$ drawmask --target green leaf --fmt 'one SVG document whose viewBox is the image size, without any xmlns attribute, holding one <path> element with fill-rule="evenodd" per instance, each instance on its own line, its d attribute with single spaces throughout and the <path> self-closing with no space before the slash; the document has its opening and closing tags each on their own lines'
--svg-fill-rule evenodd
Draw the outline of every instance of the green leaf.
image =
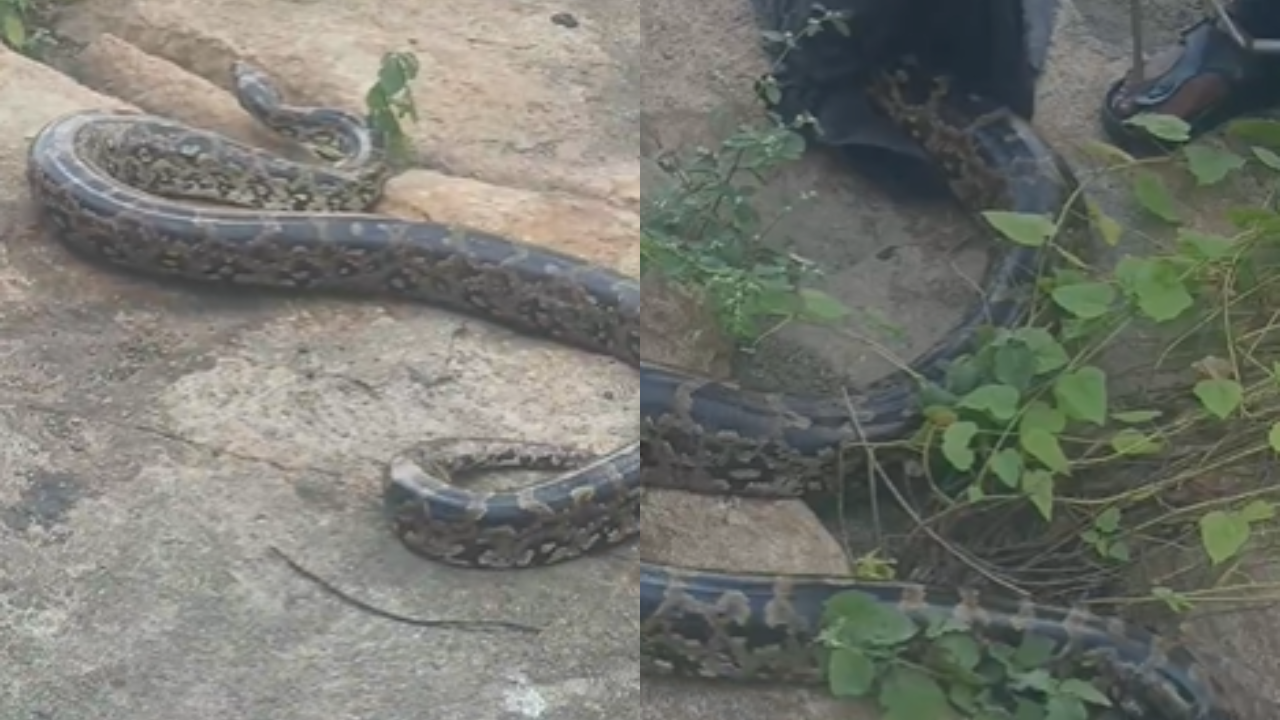
<svg viewBox="0 0 1280 720">
<path fill-rule="evenodd" d="M 1217 565 L 1233 557 L 1242 550 L 1249 538 L 1251 530 L 1249 523 L 1238 514 L 1215 510 L 1207 513 L 1201 517 L 1199 525 L 1202 544 L 1208 555 L 1212 564 Z"/>
<path fill-rule="evenodd" d="M 1243 389 L 1239 382 L 1224 378 L 1213 378 L 1200 381 L 1195 385 L 1194 393 L 1206 410 L 1220 419 L 1225 419 L 1233 413 L 1241 404 L 1243 400 Z"/>
<path fill-rule="evenodd" d="M 945 405 L 930 404 L 924 407 L 922 414 L 928 422 L 941 428 L 944 428 L 954 423 L 959 418 L 952 407 Z"/>
<path fill-rule="evenodd" d="M 1136 115 L 1124 121 L 1125 124 L 1141 129 L 1161 140 L 1172 143 L 1184 143 L 1190 141 L 1191 137 L 1190 130 L 1191 126 L 1187 121 L 1175 115 L 1143 112 Z"/>
<path fill-rule="evenodd" d="M 1100 426 L 1104 425 L 1107 417 L 1108 396 L 1105 373 L 1097 367 L 1087 366 L 1059 376 L 1054 384 L 1053 391 L 1057 406 L 1070 418 Z"/>
<path fill-rule="evenodd" d="M 1230 239 L 1216 235 L 1207 234 L 1183 228 L 1179 229 L 1177 241 L 1181 249 L 1188 255 L 1196 259 L 1210 261 L 1222 259 L 1235 253 L 1237 249 L 1235 245 Z"/>
<path fill-rule="evenodd" d="M 1189 601 L 1186 596 L 1178 593 L 1166 587 L 1157 586 L 1152 588 L 1152 597 L 1162 602 L 1175 613 L 1180 613 L 1188 611 L 1194 608 L 1194 604 Z"/>
<path fill-rule="evenodd" d="M 1107 547 L 1106 556 L 1120 562 L 1130 562 L 1131 556 L 1128 547 L 1123 541 L 1116 541 Z"/>
<path fill-rule="evenodd" d="M 383 61 L 378 74 L 378 81 L 386 95 L 396 95 L 405 89 L 409 80 L 407 68 L 396 62 Z"/>
<path fill-rule="evenodd" d="M 1177 210 L 1177 204 L 1162 178 L 1150 171 L 1137 171 L 1133 188 L 1135 198 L 1143 208 L 1150 213 L 1160 219 L 1175 224 L 1181 222 Z"/>
<path fill-rule="evenodd" d="M 1227 209 L 1225 215 L 1232 225 L 1238 229 L 1249 231 L 1258 230 L 1273 233 L 1280 229 L 1280 216 L 1272 211 L 1257 207 L 1238 206 Z"/>
<path fill-rule="evenodd" d="M 776 82 L 767 82 L 757 81 L 755 87 L 757 94 L 763 98 L 767 106 L 775 106 L 780 102 L 782 94 L 781 89 Z"/>
<path fill-rule="evenodd" d="M 1224 130 L 1227 135 L 1252 145 L 1262 145 L 1273 149 L 1280 150 L 1280 124 L 1274 120 L 1258 118 L 1240 118 L 1229 123 Z"/>
<path fill-rule="evenodd" d="M 0 22 L 0 30 L 6 43 L 11 47 L 17 50 L 23 50 L 27 44 L 27 34 L 25 22 L 18 13 L 10 11 L 4 13 L 3 18 Z"/>
<path fill-rule="evenodd" d="M 1051 372 L 1065 366 L 1070 360 L 1068 353 L 1058 341 L 1047 329 L 1039 327 L 1022 327 L 1013 332 L 1013 337 L 1031 350 L 1036 358 L 1036 375 Z"/>
<path fill-rule="evenodd" d="M 987 647 L 987 652 L 991 659 L 1003 666 L 1007 670 L 1017 670 L 1013 662 L 1014 649 L 1002 643 L 997 643 Z"/>
<path fill-rule="evenodd" d="M 947 694 L 949 702 L 962 713 L 964 717 L 972 717 L 976 720 L 998 720 L 997 718 L 993 718 L 979 714 L 979 707 L 977 693 L 973 687 L 956 682 L 950 682 L 947 687 Z"/>
<path fill-rule="evenodd" d="M 788 131 L 782 134 L 781 142 L 778 143 L 776 150 L 776 157 L 781 161 L 792 161 L 799 160 L 803 155 L 807 148 L 807 142 L 804 136 L 798 132 Z"/>
<path fill-rule="evenodd" d="M 764 30 L 759 33 L 761 38 L 770 43 L 781 44 L 786 45 L 789 41 L 786 34 L 778 31 Z"/>
<path fill-rule="evenodd" d="M 868 615 L 875 612 L 874 607 L 878 602 L 874 596 L 862 591 L 851 590 L 834 594 L 824 603 L 822 624 L 827 626 L 846 621 L 854 621 L 865 620 Z"/>
<path fill-rule="evenodd" d="M 1019 673 L 1011 679 L 1011 686 L 1017 690 L 1030 690 L 1047 694 L 1053 690 L 1055 684 L 1053 677 L 1046 668 L 1034 668 Z"/>
<path fill-rule="evenodd" d="M 1015 708 L 1012 720 L 1045 720 L 1045 707 L 1036 699 L 1020 695 L 1014 698 Z M 1007 712 L 1004 717 L 999 720 L 1006 720 L 1007 716 Z M 988 720 L 984 718 L 981 720 Z"/>
<path fill-rule="evenodd" d="M 1239 511 L 1240 518 L 1251 524 L 1273 520 L 1276 516 L 1276 507 L 1273 503 L 1262 500 L 1254 500 Z"/>
<path fill-rule="evenodd" d="M 1210 186 L 1221 182 L 1230 173 L 1244 167 L 1246 160 L 1234 153 L 1224 149 L 1206 145 L 1195 144 L 1182 149 L 1187 162 L 1189 170 L 1200 186 Z"/>
<path fill-rule="evenodd" d="M 976 505 L 986 499 L 986 493 L 983 489 L 980 484 L 974 483 L 970 483 L 965 490 L 965 496 L 970 503 Z"/>
<path fill-rule="evenodd" d="M 1041 635 L 1033 634 L 1028 634 L 1023 636 L 1011 659 L 1013 667 L 1024 672 L 1042 669 L 1053 657 L 1056 645 L 1054 641 Z M 1040 683 L 1032 682 L 1032 687 Z"/>
<path fill-rule="evenodd" d="M 936 638 L 945 634 L 958 633 L 969 633 L 973 627 L 968 621 L 959 619 L 948 614 L 936 614 L 931 616 L 928 636 L 931 638 Z"/>
<path fill-rule="evenodd" d="M 988 463 L 991 470 L 1002 483 L 1011 489 L 1017 489 L 1020 484 L 1020 479 L 1023 469 L 1022 455 L 1012 448 L 1004 448 L 990 457 Z"/>
<path fill-rule="evenodd" d="M 1100 160 L 1105 161 L 1110 161 L 1117 165 L 1130 165 L 1136 162 L 1135 158 L 1123 149 L 1111 144 L 1096 140 L 1090 139 L 1084 141 L 1081 145 L 1082 150 Z"/>
<path fill-rule="evenodd" d="M 1070 341 L 1075 341 L 1090 337 L 1101 326 L 1101 321 L 1095 320 L 1084 320 L 1077 318 L 1065 318 L 1061 324 L 1061 332 L 1064 339 Z"/>
<path fill-rule="evenodd" d="M 971 635 L 960 633 L 949 633 L 938 638 L 933 646 L 944 655 L 949 666 L 966 671 L 974 669 L 982 658 L 982 652 L 975 639 Z"/>
<path fill-rule="evenodd" d="M 1112 414 L 1112 418 L 1119 422 L 1127 424 L 1139 424 L 1149 422 L 1162 416 L 1162 412 L 1157 410 L 1149 410 L 1145 411 L 1133 411 L 1119 412 Z"/>
<path fill-rule="evenodd" d="M 1108 215 L 1092 201 L 1087 201 L 1087 207 L 1090 220 L 1096 227 L 1104 243 L 1111 247 L 1117 246 L 1123 233 L 1123 228 L 1120 223 Z"/>
<path fill-rule="evenodd" d="M 1059 695 L 1052 695 L 1046 699 L 1044 720 L 1089 720 L 1089 715 L 1086 705 L 1079 699 L 1074 697 Z"/>
<path fill-rule="evenodd" d="M 959 407 L 986 413 L 997 420 L 1011 420 L 1017 412 L 1020 394 L 1016 388 L 1007 385 L 987 384 L 976 389 L 964 396 L 959 403 Z"/>
<path fill-rule="evenodd" d="M 885 712 L 883 720 L 921 720 L 921 718 L 945 718 L 950 710 L 946 694 L 936 680 L 928 674 L 909 666 L 895 665 L 886 673 L 878 698 L 881 705 Z"/>
<path fill-rule="evenodd" d="M 837 647 L 832 650 L 828 663 L 828 684 L 830 693 L 837 698 L 854 698 L 865 697 L 871 690 L 877 675 L 876 664 L 863 651 L 853 648 Z"/>
<path fill-rule="evenodd" d="M 1028 388 L 1037 373 L 1038 361 L 1036 354 L 1032 349 L 1021 343 L 1006 343 L 996 348 L 994 360 L 994 374 L 997 381 L 1020 392 Z"/>
<path fill-rule="evenodd" d="M 1163 443 L 1156 437 L 1149 436 L 1140 431 L 1126 428 L 1116 433 L 1112 438 L 1110 444 L 1117 454 L 1135 456 L 1157 454 L 1164 449 Z"/>
<path fill-rule="evenodd" d="M 1139 307 L 1145 315 L 1158 323 L 1174 319 L 1193 305 L 1194 301 L 1183 280 L 1179 268 L 1167 260 L 1155 259 L 1138 259 L 1127 255 L 1117 263 L 1115 271 L 1117 279 L 1126 290 L 1137 299 Z"/>
<path fill-rule="evenodd" d="M 1052 474 L 1043 470 L 1032 470 L 1025 473 L 1022 478 L 1022 489 L 1024 494 L 1046 521 L 1052 521 L 1054 501 L 1054 483 Z"/>
<path fill-rule="evenodd" d="M 945 381 L 947 390 L 956 394 L 965 394 L 977 387 L 982 378 L 982 373 L 973 357 L 966 356 L 958 359 L 947 367 Z"/>
<path fill-rule="evenodd" d="M 984 211 L 981 216 L 1005 237 L 1016 244 L 1031 247 L 1042 247 L 1056 234 L 1057 228 L 1052 216 L 1004 211 Z"/>
<path fill-rule="evenodd" d="M 1121 518 L 1121 512 L 1119 508 L 1115 506 L 1111 506 L 1098 515 L 1094 521 L 1094 527 L 1099 531 L 1106 534 L 1113 534 L 1119 529 Z"/>
<path fill-rule="evenodd" d="M 838 624 L 841 641 L 862 647 L 899 645 L 919 633 L 919 628 L 911 618 L 893 606 L 882 603 L 868 593 L 857 591 L 847 591 L 832 597 L 824 607 L 824 625 Z"/>
<path fill-rule="evenodd" d="M 1066 430 L 1067 420 L 1061 411 L 1040 400 L 1036 400 L 1029 403 L 1024 410 L 1019 425 L 1019 432 L 1024 433 L 1032 429 L 1040 429 L 1056 435 Z"/>
<path fill-rule="evenodd" d="M 941 450 L 944 456 L 956 470 L 965 471 L 971 470 L 977 457 L 970 447 L 970 443 L 976 435 L 979 429 L 977 425 L 970 421 L 961 421 L 951 425 L 944 431 Z"/>
<path fill-rule="evenodd" d="M 1113 704 L 1109 697 L 1102 692 L 1092 683 L 1076 678 L 1065 678 L 1058 686 L 1059 693 L 1077 698 L 1088 703 L 1104 707 L 1111 707 Z"/>
<path fill-rule="evenodd" d="M 1053 471 L 1067 474 L 1069 470 L 1069 462 L 1063 452 L 1056 436 L 1044 430 L 1038 429 L 1034 429 L 1019 434 L 1019 442 L 1023 449 L 1046 467 Z M 1024 474 L 1024 484 L 1027 478 Z"/>
<path fill-rule="evenodd" d="M 894 606 L 877 604 L 877 612 L 868 619 L 869 626 L 859 628 L 857 636 L 860 641 L 868 645 L 881 646 L 895 646 L 903 644 L 918 634 L 920 629 L 912 619 Z"/>
<path fill-rule="evenodd" d="M 1104 283 L 1091 282 L 1055 287 L 1050 295 L 1058 305 L 1077 317 L 1088 319 L 1099 317 L 1107 313 L 1115 299 L 1115 290 L 1111 285 Z"/>
<path fill-rule="evenodd" d="M 791 287 L 770 287 L 762 282 L 760 290 L 752 300 L 751 307 L 763 314 L 768 315 L 788 316 L 802 313 L 802 299 Z"/>
<path fill-rule="evenodd" d="M 1270 446 L 1276 453 L 1280 454 L 1280 421 L 1272 424 L 1268 434 L 1268 442 Z"/>
<path fill-rule="evenodd" d="M 1280 156 L 1274 152 L 1265 148 L 1256 146 L 1251 148 L 1254 155 L 1262 164 L 1273 170 L 1280 171 Z"/>
<path fill-rule="evenodd" d="M 851 313 L 850 309 L 833 296 L 819 290 L 808 288 L 802 288 L 798 290 L 803 315 L 807 318 L 821 322 L 835 322 L 843 319 Z"/>
</svg>

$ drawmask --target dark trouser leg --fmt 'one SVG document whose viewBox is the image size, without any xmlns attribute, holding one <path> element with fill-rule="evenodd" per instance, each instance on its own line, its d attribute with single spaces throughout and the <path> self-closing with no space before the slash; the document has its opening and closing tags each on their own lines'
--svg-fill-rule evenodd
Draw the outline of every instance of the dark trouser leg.
<svg viewBox="0 0 1280 720">
<path fill-rule="evenodd" d="M 1280 37 L 1280 3 L 1275 0 L 1239 0 L 1233 4 L 1232 15 L 1238 23 L 1255 35 L 1261 37 Z"/>
<path fill-rule="evenodd" d="M 1128 79 L 1115 82 L 1107 94 L 1102 113 L 1104 128 L 1113 141 L 1135 151 L 1151 149 L 1150 140 L 1137 129 L 1124 125 L 1124 120 L 1142 112 L 1175 115 L 1191 124 L 1192 135 L 1198 135 L 1236 117 L 1280 103 L 1280 61 L 1274 56 L 1250 55 L 1239 48 L 1218 24 L 1215 17 L 1207 17 L 1184 32 L 1180 43 L 1164 50 L 1149 60 L 1144 69 L 1144 81 L 1132 86 Z M 1231 15 L 1244 30 L 1259 38 L 1280 38 L 1280 0 L 1236 0 L 1232 5 Z"/>
</svg>

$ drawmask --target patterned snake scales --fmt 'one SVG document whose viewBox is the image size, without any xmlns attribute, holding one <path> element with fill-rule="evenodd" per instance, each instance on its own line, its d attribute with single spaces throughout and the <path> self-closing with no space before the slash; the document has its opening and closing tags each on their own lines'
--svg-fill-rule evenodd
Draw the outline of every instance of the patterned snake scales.
<svg viewBox="0 0 1280 720">
<path fill-rule="evenodd" d="M 557 467 L 566 471 L 543 483 L 508 492 L 471 492 L 440 479 L 427 449 L 408 451 L 389 462 L 385 498 L 398 537 L 414 552 L 455 566 L 506 567 L 546 566 L 636 537 L 644 485 L 699 492 L 779 498 L 832 490 L 830 479 L 860 460 L 859 442 L 899 439 L 916 423 L 913 382 L 901 375 L 890 378 L 852 400 L 860 417 L 852 421 L 845 400 L 752 392 L 640 361 L 638 281 L 565 255 L 472 230 L 367 214 L 389 176 L 381 139 L 357 116 L 334 110 L 286 106 L 264 74 L 238 62 L 231 71 L 240 105 L 262 123 L 334 162 L 322 166 L 294 163 L 226 138 L 157 117 L 105 111 L 77 112 L 50 122 L 30 144 L 29 181 L 43 218 L 69 250 L 82 258 L 145 274 L 218 283 L 383 295 L 469 312 L 511 328 L 628 362 L 641 373 L 641 439 L 589 463 L 536 444 L 470 463 Z M 1115 620 L 958 591 L 808 575 L 729 574 L 644 563 L 640 591 L 641 646 L 644 668 L 705 677 L 807 683 L 822 680 L 815 640 L 824 601 L 839 591 L 858 589 L 914 614 L 943 611 L 1008 640 L 1033 632 L 1054 640 L 1062 652 L 1091 657 L 1118 679 L 1119 693 L 1171 720 L 1231 719 L 1219 688 L 1188 651 Z M 869 90 L 881 109 L 910 131 L 949 175 L 953 191 L 968 208 L 1057 214 L 1076 183 L 1057 155 L 1014 115 L 907 69 L 883 74 Z M 982 322 L 1011 327 L 1025 316 L 1027 290 L 1041 262 L 1040 252 L 1018 247 L 1002 249 L 985 278 L 986 299 L 940 344 L 915 363 L 916 372 L 936 377 L 940 362 L 962 351 Z M 444 469 L 468 469 L 465 456 Z"/>
</svg>

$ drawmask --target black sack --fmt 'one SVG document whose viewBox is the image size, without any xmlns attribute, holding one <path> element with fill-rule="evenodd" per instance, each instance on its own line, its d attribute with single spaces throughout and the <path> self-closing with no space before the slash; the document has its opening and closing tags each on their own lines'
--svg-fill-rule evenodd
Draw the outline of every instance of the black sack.
<svg viewBox="0 0 1280 720">
<path fill-rule="evenodd" d="M 778 62 L 779 45 L 767 45 L 782 96 L 772 110 L 788 121 L 805 112 L 815 116 L 822 131 L 810 139 L 843 150 L 860 170 L 872 171 L 875 180 L 906 187 L 919 187 L 922 177 L 901 176 L 904 160 L 919 167 L 926 156 L 905 134 L 872 108 L 861 89 L 868 75 L 912 54 L 929 73 L 948 76 L 961 89 L 990 98 L 1030 121 L 1034 114 L 1036 84 L 1042 74 L 1060 0 L 799 0 L 752 0 L 761 30 L 798 33 L 811 18 L 821 14 L 821 8 L 847 13 L 848 36 L 830 27 L 814 36 L 799 38 L 797 46 Z M 873 171 L 887 160 L 894 166 L 888 174 Z"/>
</svg>

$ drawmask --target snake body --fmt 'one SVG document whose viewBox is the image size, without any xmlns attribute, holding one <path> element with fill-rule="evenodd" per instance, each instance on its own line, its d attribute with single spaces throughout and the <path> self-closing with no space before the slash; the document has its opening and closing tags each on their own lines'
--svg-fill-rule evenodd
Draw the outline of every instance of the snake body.
<svg viewBox="0 0 1280 720">
<path fill-rule="evenodd" d="M 65 246 L 82 258 L 143 274 L 222 284 L 381 295 L 472 313 L 513 329 L 611 357 L 639 368 L 641 383 L 641 439 L 541 483 L 510 492 L 474 492 L 437 477 L 425 445 L 391 460 L 384 497 L 396 533 L 408 549 L 441 562 L 472 567 L 529 567 L 567 560 L 636 537 L 644 486 L 663 486 L 698 492 L 780 497 L 831 491 L 859 460 L 858 444 L 899 438 L 917 423 L 914 380 L 905 375 L 890 377 L 853 398 L 854 418 L 844 400 L 761 393 L 639 361 L 639 285 L 634 279 L 559 253 L 468 229 L 367 214 L 389 174 L 380 141 L 359 118 L 337 110 L 285 106 L 265 74 L 239 63 L 232 69 L 237 97 L 249 114 L 334 163 L 325 167 L 294 163 L 236 141 L 156 116 L 98 111 L 72 113 L 46 124 L 31 143 L 27 179 L 45 220 Z M 1118 622 L 1024 603 L 1009 606 L 965 592 L 797 575 L 728 574 L 642 563 L 640 587 L 641 644 L 645 667 L 710 677 L 808 682 L 821 678 L 814 635 L 823 602 L 839 591 L 859 589 L 912 612 L 940 611 L 994 632 L 1042 634 L 1065 650 L 1100 657 L 1126 690 L 1174 720 L 1228 720 L 1211 682 L 1190 654 Z M 956 196 L 970 208 L 1058 214 L 1072 189 L 1070 172 L 1028 126 L 1004 109 L 949 90 L 946 84 L 905 68 L 879 77 L 868 91 L 884 112 L 910 132 L 947 173 Z M 998 254 L 986 278 L 985 298 L 943 342 L 913 363 L 915 373 L 936 379 L 945 362 L 968 347 L 979 325 L 1015 326 L 1024 316 L 1041 253 L 1011 246 Z M 555 452 L 508 455 L 511 464 L 541 464 Z"/>
</svg>

